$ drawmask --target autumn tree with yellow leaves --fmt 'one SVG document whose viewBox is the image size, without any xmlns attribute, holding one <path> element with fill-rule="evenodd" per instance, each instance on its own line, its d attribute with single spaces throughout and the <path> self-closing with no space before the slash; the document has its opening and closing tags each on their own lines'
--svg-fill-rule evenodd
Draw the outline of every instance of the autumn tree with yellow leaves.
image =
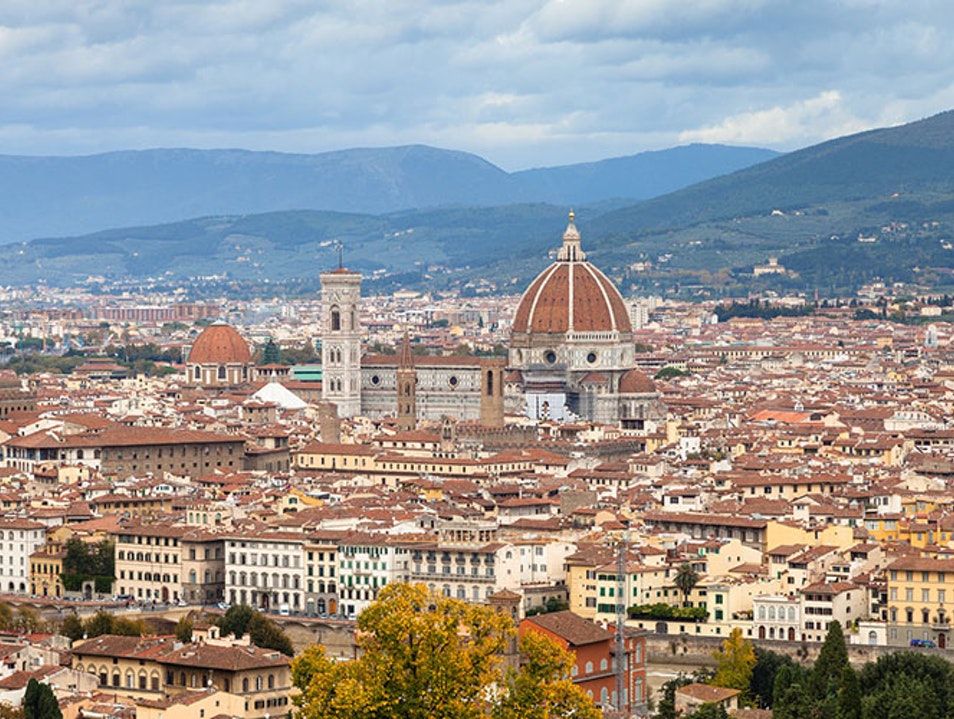
<svg viewBox="0 0 954 719">
<path fill-rule="evenodd" d="M 356 639 L 360 657 L 342 663 L 327 658 L 322 647 L 313 646 L 292 662 L 293 681 L 301 693 L 295 698 L 300 719 L 488 719 L 556 719 L 572 716 L 576 719 L 597 719 L 600 715 L 593 703 L 570 679 L 571 656 L 544 636 L 528 634 L 520 644 L 524 658 L 520 670 L 504 673 L 503 653 L 516 630 L 511 619 L 487 607 L 433 594 L 425 586 L 395 583 L 382 590 L 379 599 L 358 616 Z"/>
</svg>

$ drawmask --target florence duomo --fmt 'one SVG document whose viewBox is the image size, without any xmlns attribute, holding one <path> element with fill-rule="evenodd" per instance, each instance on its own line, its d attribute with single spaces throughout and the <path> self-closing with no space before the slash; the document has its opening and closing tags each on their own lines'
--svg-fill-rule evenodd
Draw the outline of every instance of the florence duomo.
<svg viewBox="0 0 954 719">
<path fill-rule="evenodd" d="M 586 259 L 572 212 L 555 262 L 538 275 L 521 298 L 514 316 L 506 368 L 499 361 L 474 357 L 415 357 L 417 419 L 435 422 L 445 416 L 499 425 L 507 414 L 540 419 L 579 419 L 619 425 L 626 430 L 654 430 L 666 413 L 652 380 L 634 366 L 633 336 L 628 307 L 611 281 Z M 322 338 L 324 382 L 323 398 L 338 403 L 342 416 L 365 415 L 375 417 L 397 414 L 399 355 L 362 355 L 354 322 L 360 315 L 360 275 L 341 268 L 321 274 L 325 334 Z"/>
</svg>

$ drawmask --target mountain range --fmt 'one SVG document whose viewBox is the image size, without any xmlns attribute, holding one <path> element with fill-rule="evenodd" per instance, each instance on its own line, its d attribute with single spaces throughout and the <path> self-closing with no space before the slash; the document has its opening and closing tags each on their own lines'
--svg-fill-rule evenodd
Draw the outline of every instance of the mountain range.
<svg viewBox="0 0 954 719">
<path fill-rule="evenodd" d="M 655 196 L 777 156 L 772 150 L 714 145 L 694 145 L 577 165 L 509 173 L 473 154 L 418 145 L 375 149 L 352 149 L 311 155 L 237 150 L 163 149 L 115 152 L 81 157 L 0 156 L 0 244 L 53 236 L 73 236 L 111 228 L 175 222 L 203 216 L 249 214 L 291 210 L 314 210 L 378 215 L 409 210 L 451 206 L 488 206 L 532 202 L 583 204 L 611 199 L 638 200 Z"/>
<path fill-rule="evenodd" d="M 213 275 L 231 283 L 281 282 L 312 291 L 316 274 L 335 263 L 335 243 L 344 243 L 346 264 L 365 273 L 371 287 L 424 286 L 475 291 L 518 290 L 548 263 L 548 252 L 557 246 L 572 202 L 588 255 L 628 292 L 678 293 L 687 296 L 730 294 L 764 289 L 844 293 L 876 278 L 928 288 L 954 286 L 954 111 L 908 124 L 851 135 L 783 155 L 746 148 L 694 146 L 583 165 L 508 173 L 472 155 L 423 147 L 353 150 L 312 157 L 229 151 L 155 151 L 74 158 L 101 168 L 88 179 L 79 169 L 54 171 L 65 158 L 6 158 L 0 165 L 0 190 L 8 192 L 3 225 L 24 227 L 19 206 L 41 189 L 63 207 L 86 208 L 84 223 L 107 215 L 118 228 L 123 217 L 162 211 L 180 218 L 175 222 L 102 231 L 87 235 L 42 239 L 0 248 L 0 283 L 73 283 L 89 276 L 175 282 Z M 752 267 L 775 256 L 788 272 L 756 277 Z M 12 174 L 2 168 L 21 163 L 32 168 L 16 196 Z M 53 211 L 50 199 L 44 212 L 50 221 L 68 222 L 67 213 Z M 243 208 L 200 214 L 200 206 Z M 152 174 L 136 174 L 132 168 L 142 161 Z M 285 201 L 292 209 L 263 206 Z M 101 167 L 125 168 L 110 175 Z"/>
</svg>

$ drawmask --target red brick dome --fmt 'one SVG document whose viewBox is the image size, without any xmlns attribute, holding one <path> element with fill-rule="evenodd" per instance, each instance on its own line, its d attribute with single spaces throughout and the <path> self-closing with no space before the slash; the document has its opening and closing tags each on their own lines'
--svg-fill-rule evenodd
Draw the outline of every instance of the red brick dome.
<svg viewBox="0 0 954 719">
<path fill-rule="evenodd" d="M 238 332 L 231 326 L 223 322 L 216 322 L 202 331 L 191 348 L 187 361 L 192 364 L 237 364 L 250 363 L 252 359 L 248 345 Z"/>
<path fill-rule="evenodd" d="M 514 333 L 633 332 L 628 310 L 616 286 L 598 269 L 587 261 L 580 247 L 580 237 L 571 214 L 558 259 L 533 281 L 522 297 L 515 314 L 512 328 Z"/>
<path fill-rule="evenodd" d="M 619 394 L 641 394 L 656 393 L 657 389 L 653 380 L 646 374 L 637 369 L 631 369 L 624 374 L 620 380 L 619 389 Z"/>
</svg>

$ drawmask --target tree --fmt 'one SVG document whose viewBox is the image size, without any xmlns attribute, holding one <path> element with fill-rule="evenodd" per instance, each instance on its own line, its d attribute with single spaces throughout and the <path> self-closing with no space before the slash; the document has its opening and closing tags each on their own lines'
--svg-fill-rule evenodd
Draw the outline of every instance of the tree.
<svg viewBox="0 0 954 719">
<path fill-rule="evenodd" d="M 272 338 L 269 338 L 262 351 L 262 364 L 268 365 L 277 364 L 281 364 L 281 351 L 278 345 L 274 342 Z"/>
<path fill-rule="evenodd" d="M 105 610 L 100 610 L 83 622 L 83 634 L 89 638 L 105 635 L 140 636 L 148 633 L 144 621 L 140 619 L 135 620 L 122 617 L 114 616 Z"/>
<path fill-rule="evenodd" d="M 778 719 L 802 719 L 811 716 L 811 701 L 806 687 L 809 674 L 797 665 L 788 665 L 782 664 L 775 678 L 772 701 L 773 718 Z"/>
<path fill-rule="evenodd" d="M 113 616 L 104 610 L 100 610 L 86 620 L 83 625 L 85 635 L 90 638 L 113 633 Z"/>
<path fill-rule="evenodd" d="M 22 706 L 12 706 L 8 704 L 0 703 L 0 719 L 24 719 L 24 712 Z"/>
<path fill-rule="evenodd" d="M 246 633 L 250 621 L 255 611 L 252 607 L 244 604 L 231 606 L 222 617 L 218 621 L 222 636 L 233 634 L 236 639 L 240 639 Z"/>
<path fill-rule="evenodd" d="M 191 615 L 188 614 L 181 617 L 175 627 L 174 633 L 178 641 L 185 643 L 190 643 L 192 640 L 194 625 Z"/>
<path fill-rule="evenodd" d="M 75 612 L 71 612 L 62 621 L 60 629 L 60 633 L 73 641 L 75 641 L 83 637 L 84 633 L 84 629 L 82 621 Z"/>
<path fill-rule="evenodd" d="M 837 695 L 841 688 L 846 669 L 851 671 L 848 659 L 844 636 L 840 622 L 836 621 L 830 621 L 828 627 L 828 633 L 814 665 L 808 684 L 808 690 L 813 701 L 817 704 L 828 704 L 829 708 L 822 712 L 826 714 L 834 714 L 834 709 L 831 705 L 837 702 Z"/>
<path fill-rule="evenodd" d="M 97 581 L 97 591 L 104 589 L 108 591 L 115 577 L 114 545 L 111 541 L 105 540 L 91 545 L 75 537 L 66 541 L 61 578 L 65 589 L 69 591 L 77 591 L 81 589 L 84 581 L 93 578 Z"/>
<path fill-rule="evenodd" d="M 27 685 L 22 704 L 25 719 L 62 719 L 62 714 L 57 700 L 51 688 L 47 684 L 38 682 L 31 677 Z"/>
<path fill-rule="evenodd" d="M 700 579 L 699 574 L 694 570 L 690 564 L 686 562 L 680 565 L 674 577 L 674 584 L 680 590 L 683 595 L 683 606 L 687 606 L 689 595 Z"/>
<path fill-rule="evenodd" d="M 290 656 L 294 656 L 294 649 L 290 640 L 280 627 L 273 621 L 248 605 L 234 605 L 221 618 L 218 623 L 223 636 L 230 634 L 234 634 L 236 638 L 241 638 L 248 631 L 252 643 L 259 647 L 274 649 Z"/>
<path fill-rule="evenodd" d="M 251 642 L 257 646 L 276 650 L 288 656 L 294 656 L 295 651 L 291 641 L 279 625 L 259 612 L 254 612 L 248 624 L 248 631 Z"/>
<path fill-rule="evenodd" d="M 838 698 L 837 719 L 862 719 L 862 699 L 858 675 L 849 665 L 844 671 L 841 681 L 841 690 Z"/>
<path fill-rule="evenodd" d="M 951 716 L 954 711 L 954 665 L 939 656 L 908 652 L 895 652 L 879 657 L 876 662 L 870 662 L 864 666 L 859 675 L 860 693 L 862 697 L 862 716 L 866 719 L 888 719 L 901 716 L 907 701 L 905 695 L 909 692 L 920 705 L 915 713 L 906 715 L 931 719 Z"/>
<path fill-rule="evenodd" d="M 756 661 L 756 657 L 752 644 L 744 639 L 740 628 L 735 628 L 723 642 L 721 651 L 715 652 L 714 656 L 718 663 L 716 673 L 711 683 L 717 686 L 739 690 L 746 694 L 749 690 L 753 671 Z"/>
<path fill-rule="evenodd" d="M 592 703 L 568 684 L 568 660 L 535 637 L 524 644 L 529 656 L 526 665 L 509 676 L 503 676 L 501 654 L 516 630 L 510 618 L 482 605 L 475 605 L 433 593 L 424 586 L 395 583 L 384 587 L 377 600 L 358 616 L 356 639 L 360 657 L 348 662 L 332 662 L 318 645 L 310 648 L 292 662 L 292 680 L 301 693 L 294 700 L 299 709 L 295 716 L 305 719 L 485 719 L 489 716 L 508 719 L 535 700 L 530 716 L 557 719 L 573 712 L 584 719 L 595 717 Z"/>
<path fill-rule="evenodd" d="M 773 700 L 773 694 L 776 677 L 783 666 L 794 667 L 798 666 L 799 671 L 803 671 L 790 657 L 759 647 L 754 647 L 756 661 L 752 671 L 748 694 L 759 708 L 771 708 Z"/>
</svg>

